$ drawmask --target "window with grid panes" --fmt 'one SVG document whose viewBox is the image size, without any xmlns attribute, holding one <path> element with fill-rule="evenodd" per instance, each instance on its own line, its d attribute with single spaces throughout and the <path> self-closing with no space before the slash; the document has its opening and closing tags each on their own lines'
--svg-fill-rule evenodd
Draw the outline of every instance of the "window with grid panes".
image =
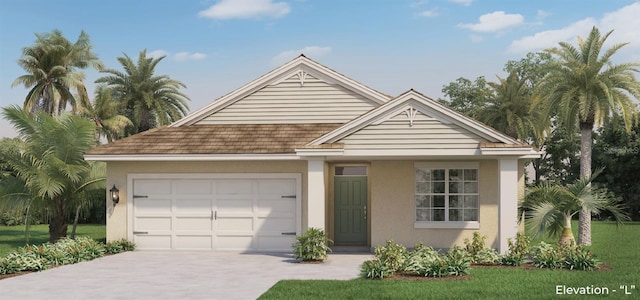
<svg viewBox="0 0 640 300">
<path fill-rule="evenodd" d="M 479 209 L 479 201 L 478 168 L 465 166 L 448 168 L 442 167 L 431 167 L 427 165 L 416 165 L 415 172 L 415 222 L 471 222 L 478 221 Z"/>
</svg>

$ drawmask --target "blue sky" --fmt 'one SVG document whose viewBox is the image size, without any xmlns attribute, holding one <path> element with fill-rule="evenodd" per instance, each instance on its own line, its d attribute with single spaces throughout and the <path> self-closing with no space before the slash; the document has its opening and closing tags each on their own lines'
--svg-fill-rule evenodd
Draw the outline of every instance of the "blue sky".
<svg viewBox="0 0 640 300">
<path fill-rule="evenodd" d="M 22 86 L 11 88 L 12 81 L 25 72 L 15 63 L 21 56 L 21 49 L 34 43 L 34 34 L 60 29 L 69 40 L 74 42 L 82 29 L 89 34 L 95 51 L 108 68 L 121 69 L 116 59 L 125 53 L 135 59 L 143 48 L 150 54 L 167 56 L 157 67 L 158 74 L 166 74 L 186 84 L 185 93 L 191 98 L 190 109 L 194 111 L 304 52 L 309 57 L 375 89 L 396 96 L 412 87 L 434 98 L 442 97 L 441 87 L 459 77 L 473 78 L 485 75 L 490 82 L 503 75 L 502 67 L 507 60 L 520 59 L 528 52 L 555 46 L 560 41 L 575 41 L 576 36 L 586 36 L 594 24 L 604 31 L 615 29 L 609 43 L 630 42 L 615 58 L 621 61 L 640 61 L 640 2 L 629 0 L 494 1 L 486 0 L 364 0 L 339 1 L 329 0 L 204 0 L 196 1 L 143 0 L 135 1 L 118 0 L 102 1 L 72 0 L 5 0 L 0 2 L 0 107 L 15 104 L 21 105 L 28 91 Z M 92 95 L 95 81 L 102 74 L 93 70 L 86 70 L 86 85 Z M 15 136 L 15 132 L 5 120 L 0 120 L 0 137 Z"/>
</svg>

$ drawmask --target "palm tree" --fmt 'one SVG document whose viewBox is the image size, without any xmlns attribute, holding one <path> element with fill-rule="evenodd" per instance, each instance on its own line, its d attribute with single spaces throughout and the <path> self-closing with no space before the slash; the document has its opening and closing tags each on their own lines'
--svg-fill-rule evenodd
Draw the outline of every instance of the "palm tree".
<svg viewBox="0 0 640 300">
<path fill-rule="evenodd" d="M 8 151 L 4 153 L 6 163 L 14 173 L 2 179 L 0 189 L 1 193 L 0 198 L 3 205 L 19 206 L 24 208 L 41 207 L 46 208 L 49 215 L 49 233 L 51 242 L 55 242 L 59 239 L 66 236 L 68 207 L 72 206 L 77 199 L 78 194 L 88 189 L 97 188 L 100 184 L 104 185 L 104 176 L 93 170 L 94 166 L 85 161 L 83 157 L 84 152 L 95 145 L 95 127 L 92 122 L 80 116 L 67 114 L 63 114 L 59 116 L 51 116 L 44 112 L 39 112 L 32 114 L 16 106 L 3 108 L 3 116 L 12 123 L 18 132 L 21 141 L 18 145 L 20 151 Z"/>
<path fill-rule="evenodd" d="M 95 83 L 105 83 L 112 89 L 114 98 L 123 103 L 127 111 L 126 115 L 133 123 L 135 133 L 143 132 L 153 127 L 167 125 L 180 119 L 188 112 L 188 104 L 189 98 L 178 90 L 186 87 L 182 82 L 172 79 L 166 75 L 154 75 L 156 65 L 165 57 L 158 58 L 146 57 L 146 50 L 142 50 L 139 55 L 137 65 L 129 56 L 117 57 L 125 72 L 112 69 L 108 69 L 101 72 L 112 74 L 98 79 Z"/>
<path fill-rule="evenodd" d="M 578 48 L 566 42 L 559 42 L 559 48 L 545 50 L 556 58 L 550 65 L 549 69 L 540 86 L 540 91 L 547 116 L 557 116 L 559 121 L 571 128 L 579 127 L 581 135 L 580 160 L 580 178 L 589 178 L 591 173 L 592 133 L 594 125 L 600 125 L 609 117 L 624 119 L 626 130 L 630 130 L 634 117 L 638 114 L 632 97 L 640 98 L 640 83 L 633 75 L 639 71 L 639 63 L 628 63 L 614 64 L 610 58 L 627 43 L 617 44 L 608 49 L 601 55 L 603 45 L 613 30 L 602 36 L 597 28 L 594 26 L 586 40 L 578 38 Z M 591 245 L 591 213 L 588 206 L 580 212 L 579 237 L 579 245 Z"/>
<path fill-rule="evenodd" d="M 121 107 L 120 103 L 112 99 L 111 92 L 107 86 L 103 85 L 97 85 L 95 92 L 95 97 L 93 103 L 89 106 L 81 109 L 81 114 L 91 120 L 96 124 L 97 129 L 98 141 L 101 137 L 105 137 L 109 143 L 110 142 L 123 136 L 125 128 L 134 124 L 126 117 L 119 114 Z"/>
<path fill-rule="evenodd" d="M 622 206 L 614 199 L 608 196 L 606 191 L 600 190 L 592 191 L 590 183 L 602 170 L 595 172 L 593 177 L 582 178 L 566 186 L 555 184 L 551 184 L 547 181 L 533 188 L 528 193 L 522 206 L 527 216 L 527 220 L 534 236 L 540 235 L 546 232 L 550 237 L 559 237 L 559 243 L 568 245 L 576 242 L 572 230 L 571 220 L 574 215 L 585 209 L 597 213 L 604 211 L 609 211 L 619 226 L 628 217 Z"/>
<path fill-rule="evenodd" d="M 41 110 L 53 115 L 58 115 L 66 108 L 67 104 L 71 105 L 72 111 L 76 111 L 78 107 L 88 106 L 89 101 L 84 83 L 84 73 L 77 70 L 92 67 L 100 70 L 103 66 L 96 54 L 92 52 L 92 46 L 88 35 L 83 30 L 76 42 L 72 43 L 63 36 L 61 31 L 55 29 L 52 33 L 36 34 L 36 40 L 33 46 L 23 48 L 23 54 L 18 63 L 28 74 L 20 76 L 13 82 L 12 87 L 23 85 L 30 90 L 25 99 L 24 109 L 33 112 Z M 77 93 L 79 97 L 74 97 L 73 90 Z"/>
<path fill-rule="evenodd" d="M 489 82 L 488 84 L 494 91 L 494 96 L 489 99 L 487 105 L 480 110 L 478 114 L 478 119 L 483 122 L 501 131 L 514 138 L 524 141 L 529 141 L 538 140 L 542 135 L 543 127 L 546 123 L 539 113 L 530 109 L 535 100 L 535 96 L 531 92 L 525 80 L 520 78 L 516 72 L 511 72 L 506 79 L 498 77 L 499 82 Z"/>
</svg>

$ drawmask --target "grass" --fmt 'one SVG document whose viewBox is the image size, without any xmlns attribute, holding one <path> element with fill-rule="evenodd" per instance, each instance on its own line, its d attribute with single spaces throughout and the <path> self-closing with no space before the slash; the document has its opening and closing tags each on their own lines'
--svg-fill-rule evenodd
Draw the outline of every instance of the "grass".
<svg viewBox="0 0 640 300">
<path fill-rule="evenodd" d="M 595 255 L 603 262 L 611 266 L 612 270 L 590 271 L 546 270 L 530 270 L 518 268 L 489 268 L 473 267 L 470 280 L 418 281 L 376 280 L 355 279 L 347 281 L 331 280 L 284 280 L 279 282 L 259 298 L 262 299 L 427 299 L 539 299 L 578 298 L 582 296 L 570 295 L 556 295 L 556 285 L 564 285 L 570 287 L 607 287 L 611 291 L 607 298 L 620 299 L 640 299 L 640 246 L 640 223 L 629 223 L 617 230 L 614 223 L 594 222 L 592 230 L 593 244 L 591 248 Z M 619 289 L 619 285 L 635 285 L 635 289 L 631 291 L 632 295 L 624 295 L 623 291 L 611 292 Z"/>
<path fill-rule="evenodd" d="M 26 245 L 25 238 L 25 225 L 20 225 L 18 226 L 0 226 L 0 257 L 4 256 L 15 249 Z M 99 241 L 103 241 L 106 237 L 106 227 L 102 224 L 78 224 L 76 236 L 88 236 Z M 42 224 L 40 225 L 32 225 L 30 229 L 30 237 L 29 244 L 35 244 L 37 245 L 48 242 L 49 238 L 48 228 L 48 224 Z M 69 226 L 68 233 L 69 235 L 71 232 L 71 226 Z"/>
</svg>

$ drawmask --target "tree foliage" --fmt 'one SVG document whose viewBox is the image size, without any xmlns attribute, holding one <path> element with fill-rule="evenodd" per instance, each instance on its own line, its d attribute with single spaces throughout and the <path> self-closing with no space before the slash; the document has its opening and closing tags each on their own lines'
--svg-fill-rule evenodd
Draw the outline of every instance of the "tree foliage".
<svg viewBox="0 0 640 300">
<path fill-rule="evenodd" d="M 3 115 L 17 130 L 20 140 L 17 151 L 7 151 L 3 153 L 6 165 L 14 172 L 0 181 L 0 204 L 4 207 L 17 207 L 25 210 L 40 208 L 47 211 L 50 220 L 49 225 L 50 242 L 54 242 L 66 236 L 68 208 L 80 205 L 84 200 L 78 196 L 85 191 L 94 188 L 104 188 L 105 170 L 103 164 L 85 162 L 83 152 L 95 145 L 95 127 L 91 121 L 76 115 L 64 114 L 53 117 L 44 112 L 29 113 L 18 107 L 3 108 Z"/>
<path fill-rule="evenodd" d="M 12 87 L 20 85 L 30 89 L 25 99 L 23 106 L 25 110 L 33 112 L 41 110 L 53 115 L 57 115 L 64 111 L 69 104 L 74 112 L 80 107 L 89 106 L 89 101 L 84 82 L 84 73 L 78 70 L 90 67 L 101 69 L 103 66 L 98 57 L 92 50 L 89 36 L 82 30 L 76 42 L 72 43 L 64 37 L 61 31 L 55 30 L 50 33 L 36 34 L 36 40 L 32 46 L 23 48 L 23 54 L 17 63 L 28 73 L 19 77 L 13 82 Z"/>
<path fill-rule="evenodd" d="M 103 71 L 109 75 L 97 79 L 95 83 L 104 83 L 111 89 L 113 98 L 121 103 L 125 109 L 125 114 L 133 123 L 130 134 L 146 131 L 153 127 L 167 125 L 180 119 L 187 114 L 189 98 L 178 89 L 187 87 L 181 82 L 173 79 L 166 75 L 155 75 L 155 67 L 164 57 L 157 58 L 147 57 L 145 50 L 140 53 L 136 64 L 126 53 L 123 57 L 118 57 L 119 62 L 124 70 L 107 69 Z"/>
<path fill-rule="evenodd" d="M 605 166 L 607 167 L 595 181 L 600 184 L 606 185 L 608 189 L 616 195 L 620 197 L 628 209 L 630 215 L 633 220 L 640 220 L 640 181 L 637 176 L 640 170 L 640 126 L 636 123 L 628 133 L 624 128 L 622 120 L 617 120 L 617 124 L 613 121 L 606 123 L 600 128 L 595 136 L 593 155 L 593 160 L 596 165 Z"/>
<path fill-rule="evenodd" d="M 490 87 L 489 87 L 485 78 L 481 76 L 472 81 L 466 78 L 461 77 L 450 83 L 444 86 L 442 90 L 443 94 L 449 98 L 448 100 L 440 99 L 440 102 L 469 117 L 476 118 L 478 114 L 485 106 L 489 100 L 494 97 L 493 92 Z"/>
</svg>

